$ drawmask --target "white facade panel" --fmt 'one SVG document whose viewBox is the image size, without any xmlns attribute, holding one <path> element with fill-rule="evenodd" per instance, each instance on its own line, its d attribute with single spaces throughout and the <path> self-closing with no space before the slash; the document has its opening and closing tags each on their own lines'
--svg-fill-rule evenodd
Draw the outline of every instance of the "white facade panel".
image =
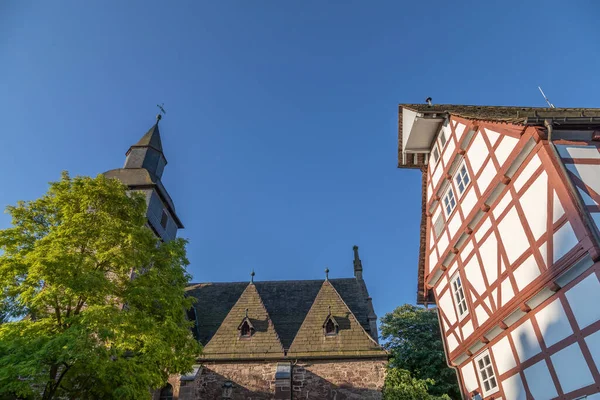
<svg viewBox="0 0 600 400">
<path fill-rule="evenodd" d="M 590 213 L 593 220 L 596 226 L 600 231 L 600 213 Z"/>
<path fill-rule="evenodd" d="M 495 233 L 493 231 L 480 246 L 479 252 L 481 256 L 483 265 L 487 279 L 489 285 L 496 281 L 498 272 L 498 245 Z"/>
<path fill-rule="evenodd" d="M 563 216 L 565 212 L 561 202 L 557 195 L 556 191 L 554 191 L 553 194 L 553 223 L 556 223 L 560 217 L 561 218 Z"/>
<path fill-rule="evenodd" d="M 464 339 L 468 338 L 473 332 L 474 331 L 472 321 L 470 320 L 468 320 L 462 328 L 462 332 L 463 336 Z"/>
<path fill-rule="evenodd" d="M 443 170 L 442 166 L 438 163 L 437 167 L 434 172 L 431 178 L 431 184 L 434 186 L 432 187 L 437 187 L 438 184 L 442 176 Z"/>
<path fill-rule="evenodd" d="M 600 369 L 600 331 L 598 331 L 585 338 L 585 341 L 589 349 L 595 364 L 598 369 Z"/>
<path fill-rule="evenodd" d="M 451 238 L 454 237 L 455 234 L 462 224 L 462 220 L 459 213 L 457 211 L 452 217 L 449 222 L 448 225 L 448 231 Z"/>
<path fill-rule="evenodd" d="M 510 333 L 520 361 L 523 362 L 541 352 L 541 350 L 532 324 L 530 320 L 527 320 Z"/>
<path fill-rule="evenodd" d="M 540 275 L 540 271 L 538 267 L 535 259 L 533 255 L 530 255 L 514 272 L 515 281 L 519 290 L 523 290 L 527 286 L 537 277 Z"/>
<path fill-rule="evenodd" d="M 562 388 L 565 393 L 571 392 L 594 383 L 594 380 L 581 351 L 578 343 L 575 343 L 552 355 L 551 359 L 555 369 Z"/>
<path fill-rule="evenodd" d="M 471 253 L 474 247 L 473 246 L 473 242 L 472 240 L 468 240 L 466 244 L 464 246 L 460 253 L 461 260 L 464 262 L 464 261 Z"/>
<path fill-rule="evenodd" d="M 443 257 L 444 254 L 448 247 L 449 243 L 448 235 L 446 231 L 442 231 L 442 233 L 437 243 L 438 253 Z"/>
<path fill-rule="evenodd" d="M 557 299 L 552 302 L 540 310 L 535 316 L 537 322 L 546 345 L 548 347 L 552 346 L 573 333 L 571 327 L 561 303 L 560 299 Z"/>
<path fill-rule="evenodd" d="M 531 393 L 534 399 L 551 399 L 558 396 L 556 389 L 545 360 L 543 360 L 524 370 L 525 378 L 528 384 Z"/>
<path fill-rule="evenodd" d="M 483 168 L 482 172 L 477 180 L 477 184 L 481 194 L 483 194 L 488 187 L 490 183 L 497 175 L 497 171 L 491 159 L 490 159 Z"/>
<path fill-rule="evenodd" d="M 466 388 L 468 392 L 471 392 L 479 387 L 474 366 L 472 362 L 470 362 L 461 368 L 461 374 Z"/>
<path fill-rule="evenodd" d="M 489 318 L 489 315 L 481 305 L 480 305 L 476 307 L 475 312 L 477 317 L 477 321 L 479 325 L 480 326 L 484 324 Z"/>
<path fill-rule="evenodd" d="M 575 317 L 580 330 L 599 320 L 600 318 L 600 307 L 598 306 L 600 303 L 600 284 L 596 274 L 593 273 L 584 279 L 565 293 L 567 298 Z"/>
<path fill-rule="evenodd" d="M 492 350 L 496 363 L 496 367 L 499 375 L 501 375 L 515 367 L 516 367 L 516 361 L 513 355 L 508 337 L 505 336 L 495 344 L 492 346 Z"/>
<path fill-rule="evenodd" d="M 502 386 L 506 399 L 507 400 L 527 400 L 526 393 L 519 373 L 516 374 L 506 379 L 502 382 Z"/>
<path fill-rule="evenodd" d="M 496 157 L 500 166 L 502 167 L 517 144 L 519 140 L 515 138 L 505 135 L 501 140 L 500 144 L 495 152 Z"/>
<path fill-rule="evenodd" d="M 501 200 L 498 203 L 494 208 L 493 211 L 493 215 L 497 220 L 504 211 L 513 198 L 511 193 L 510 191 L 506 193 L 505 193 Z"/>
<path fill-rule="evenodd" d="M 463 134 L 466 127 L 465 125 L 461 123 L 457 123 L 457 125 L 455 129 L 456 140 L 460 143 L 460 139 L 461 139 Z"/>
<path fill-rule="evenodd" d="M 526 166 L 521 173 L 514 182 L 514 187 L 517 192 L 519 192 L 525 184 L 532 176 L 535 171 L 540 167 L 541 161 L 537 153 Z"/>
<path fill-rule="evenodd" d="M 477 230 L 475 233 L 475 237 L 478 243 L 479 242 L 480 242 L 482 238 L 488 231 L 491 227 L 491 222 L 489 218 L 486 218 L 479 228 Z"/>
<path fill-rule="evenodd" d="M 556 145 L 557 149 L 559 153 L 562 158 L 569 158 L 573 159 L 580 158 L 596 159 L 600 159 L 600 153 L 595 146 L 586 146 L 564 145 Z"/>
<path fill-rule="evenodd" d="M 454 152 L 456 145 L 455 147 L 454 141 L 449 138 L 449 136 L 446 137 L 448 137 L 448 141 L 445 147 L 444 152 L 442 158 L 442 160 L 445 166 L 447 166 L 450 160 L 450 159 Z"/>
<path fill-rule="evenodd" d="M 460 206 L 463 213 L 466 217 L 468 216 L 475 206 L 477 202 L 477 196 L 471 184 L 470 187 L 467 191 L 463 196 L 460 202 Z"/>
<path fill-rule="evenodd" d="M 547 230 L 547 223 L 548 179 L 548 175 L 543 171 L 535 180 L 531 187 L 529 187 L 521 197 L 520 202 L 527 220 L 529 226 L 536 240 L 540 238 Z"/>
<path fill-rule="evenodd" d="M 473 287 L 477 293 L 482 294 L 486 291 L 486 286 L 482 275 L 480 266 L 477 257 L 472 257 L 469 262 L 464 268 L 465 274 L 469 282 Z"/>
<path fill-rule="evenodd" d="M 452 333 L 447 337 L 448 351 L 451 352 L 458 347 L 458 340 L 457 340 L 455 335 Z"/>
<path fill-rule="evenodd" d="M 539 250 L 543 259 L 544 263 L 545 266 L 548 267 L 548 257 L 547 246 L 547 242 L 545 242 L 540 245 Z"/>
<path fill-rule="evenodd" d="M 509 278 L 505 278 L 505 279 L 501 284 L 501 292 L 502 306 L 503 306 L 511 300 L 514 296 L 514 291 L 512 287 L 512 285 Z"/>
<path fill-rule="evenodd" d="M 467 156 L 474 174 L 477 175 L 480 169 L 487 157 L 489 153 L 489 151 L 483 138 L 480 133 L 476 133 L 474 137 L 473 141 L 467 153 Z"/>
<path fill-rule="evenodd" d="M 500 222 L 498 225 L 498 229 L 503 243 L 505 247 L 509 262 L 511 264 L 529 248 L 529 243 L 527 237 L 524 232 L 523 228 L 515 207 L 512 207 L 505 217 Z"/>
<path fill-rule="evenodd" d="M 598 204 L 595 200 L 591 198 L 587 192 L 583 190 L 579 187 L 577 187 L 577 189 L 585 205 L 598 205 Z"/>
<path fill-rule="evenodd" d="M 454 324 L 457 319 L 450 291 L 448 291 L 438 300 L 438 306 L 441 311 L 447 319 L 450 324 Z"/>
<path fill-rule="evenodd" d="M 572 228 L 571 224 L 568 222 L 559 229 L 559 230 L 554 233 L 553 238 L 553 257 L 555 262 L 562 258 L 566 253 L 577 245 L 578 241 Z"/>
<path fill-rule="evenodd" d="M 487 128 L 484 128 L 485 132 L 492 147 L 496 144 L 497 140 L 500 138 L 500 134 Z"/>
<path fill-rule="evenodd" d="M 571 172 L 582 180 L 583 182 L 597 193 L 600 193 L 600 179 L 597 177 L 600 176 L 600 165 L 584 164 L 565 164 L 566 168 Z"/>
</svg>

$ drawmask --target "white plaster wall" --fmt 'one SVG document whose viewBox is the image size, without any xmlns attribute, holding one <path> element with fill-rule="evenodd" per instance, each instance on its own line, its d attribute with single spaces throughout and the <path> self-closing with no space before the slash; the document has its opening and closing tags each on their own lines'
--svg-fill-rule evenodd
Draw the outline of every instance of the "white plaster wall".
<svg viewBox="0 0 600 400">
<path fill-rule="evenodd" d="M 531 187 L 520 197 L 520 203 L 522 207 L 529 226 L 536 240 L 540 238 L 547 230 L 547 217 L 548 185 L 548 175 L 543 171 L 535 180 Z"/>
<path fill-rule="evenodd" d="M 482 294 L 485 292 L 486 288 L 481 271 L 481 269 L 477 257 L 472 257 L 464 268 L 465 274 L 469 282 L 473 287 L 477 293 Z"/>
<path fill-rule="evenodd" d="M 524 231 L 515 207 L 512 207 L 505 217 L 499 222 L 498 229 L 503 243 L 505 247 L 509 262 L 511 264 L 529 248 L 529 243 Z"/>
<path fill-rule="evenodd" d="M 547 347 L 552 346 L 573 333 L 565 312 L 562 306 L 560 299 L 556 299 L 536 313 L 535 317 L 543 337 L 545 343 Z"/>
<path fill-rule="evenodd" d="M 481 305 L 480 305 L 476 307 L 475 311 L 477 319 L 479 326 L 483 325 L 489 318 L 489 315 Z"/>
<path fill-rule="evenodd" d="M 437 167 L 434 172 L 431 179 L 431 184 L 432 182 L 433 187 L 437 187 L 438 184 L 442 175 L 443 167 L 438 163 Z M 433 160 L 433 156 L 431 159 Z"/>
<path fill-rule="evenodd" d="M 462 332 L 463 336 L 464 339 L 468 338 L 473 332 L 473 325 L 471 320 L 469 319 L 462 328 Z"/>
<path fill-rule="evenodd" d="M 483 164 L 489 153 L 488 149 L 482 136 L 478 131 L 474 136 L 472 144 L 467 153 L 467 156 L 474 174 L 477 175 L 480 169 Z"/>
<path fill-rule="evenodd" d="M 455 335 L 452 333 L 447 337 L 447 341 L 448 347 L 449 352 L 452 352 L 458 345 L 458 340 L 457 340 Z"/>
<path fill-rule="evenodd" d="M 496 367 L 499 375 L 501 375 L 513 368 L 516 367 L 516 361 L 513 355 L 508 337 L 505 336 L 495 344 L 492 346 L 492 350 L 496 364 Z"/>
<path fill-rule="evenodd" d="M 554 262 L 558 261 L 561 258 L 569 251 L 579 243 L 570 223 L 570 222 L 565 223 L 559 230 L 554 233 L 553 238 L 553 254 Z"/>
<path fill-rule="evenodd" d="M 564 392 L 568 393 L 594 383 L 594 380 L 581 351 L 578 343 L 575 343 L 552 355 L 551 359 L 557 374 L 559 381 Z"/>
<path fill-rule="evenodd" d="M 487 232 L 491 227 L 491 222 L 489 218 L 485 218 L 484 222 L 481 225 L 475 232 L 475 237 L 478 243 L 479 242 L 480 242 L 482 238 Z"/>
<path fill-rule="evenodd" d="M 537 263 L 533 255 L 530 255 L 514 272 L 514 276 L 518 289 L 522 290 L 531 283 L 534 279 L 540 275 L 540 271 L 537 265 Z"/>
<path fill-rule="evenodd" d="M 457 231 L 460 227 L 461 226 L 463 221 L 458 212 L 455 212 L 450 220 L 448 224 L 448 231 L 451 238 L 453 238 Z"/>
<path fill-rule="evenodd" d="M 518 176 L 514 182 L 514 187 L 517 192 L 520 192 L 525 183 L 530 179 L 534 172 L 538 169 L 541 164 L 541 160 L 539 158 L 537 153 L 526 166 Z"/>
<path fill-rule="evenodd" d="M 478 389 L 479 385 L 476 375 L 475 368 L 472 362 L 470 362 L 461 368 L 461 373 L 464 383 L 465 387 L 469 393 L 474 390 Z"/>
<path fill-rule="evenodd" d="M 450 324 L 454 324 L 457 319 L 450 291 L 448 291 L 438 300 L 438 306 L 440 310 L 447 319 Z"/>
<path fill-rule="evenodd" d="M 509 278 L 505 278 L 502 282 L 501 284 L 501 288 L 502 306 L 503 306 L 511 300 L 514 296 L 514 291 L 513 289 Z"/>
<path fill-rule="evenodd" d="M 525 361 L 542 351 L 541 350 L 532 324 L 530 320 L 527 320 L 511 332 L 511 336 L 518 356 L 521 362 Z"/>
<path fill-rule="evenodd" d="M 461 139 L 463 134 L 466 127 L 465 125 L 461 123 L 457 123 L 457 125 L 455 129 L 455 133 L 457 141 L 460 143 L 460 139 Z"/>
<path fill-rule="evenodd" d="M 600 159 L 600 153 L 595 146 L 587 146 L 565 145 L 556 145 L 558 151 L 561 157 L 566 158 L 570 158 L 574 159 L 579 158 L 596 159 Z"/>
<path fill-rule="evenodd" d="M 449 244 L 448 234 L 444 229 L 437 243 L 438 253 L 442 256 L 443 256 Z"/>
<path fill-rule="evenodd" d="M 460 200 L 460 204 L 463 215 L 468 216 L 473 209 L 478 200 L 475 191 L 471 185 L 469 185 L 469 189 L 465 192 Z"/>
<path fill-rule="evenodd" d="M 597 177 L 600 176 L 600 165 L 578 164 L 566 164 L 567 169 L 580 178 L 585 184 L 596 192 L 600 194 L 600 179 Z"/>
<path fill-rule="evenodd" d="M 446 276 L 444 275 L 439 281 L 435 288 L 436 294 L 439 298 L 439 294 L 446 288 L 448 284 L 448 280 Z"/>
<path fill-rule="evenodd" d="M 534 399 L 552 399 L 558 395 L 547 365 L 544 359 L 524 370 L 525 377 L 532 395 Z"/>
<path fill-rule="evenodd" d="M 494 131 L 487 128 L 484 129 L 484 130 L 492 147 L 496 144 L 497 140 L 500 138 L 500 134 Z"/>
<path fill-rule="evenodd" d="M 564 208 L 560 200 L 557 195 L 556 191 L 553 191 L 553 223 L 557 222 L 559 218 L 561 218 L 564 214 Z"/>
<path fill-rule="evenodd" d="M 471 253 L 474 247 L 473 246 L 473 242 L 472 240 L 468 240 L 464 246 L 460 253 L 461 260 L 464 262 L 464 261 Z"/>
<path fill-rule="evenodd" d="M 496 219 L 498 219 L 513 198 L 511 192 L 508 192 L 504 194 L 504 195 L 494 208 L 493 210 L 493 214 Z"/>
<path fill-rule="evenodd" d="M 589 196 L 587 192 L 578 187 L 577 188 L 577 189 L 585 205 L 598 205 L 598 203 L 593 199 Z"/>
<path fill-rule="evenodd" d="M 596 274 L 593 273 L 566 292 L 567 299 L 575 316 L 575 318 L 580 329 L 582 329 L 586 327 L 600 319 L 600 284 Z"/>
<path fill-rule="evenodd" d="M 527 400 L 526 393 L 520 376 L 518 373 L 506 379 L 502 382 L 502 386 L 506 399 L 507 400 Z"/>
<path fill-rule="evenodd" d="M 598 228 L 600 231 L 600 213 L 591 213 L 592 218 L 595 224 Z"/>
<path fill-rule="evenodd" d="M 454 152 L 456 146 L 455 145 L 453 140 L 451 140 L 450 135 L 447 135 L 448 140 L 446 144 L 442 158 L 444 165 L 447 166 L 450 160 L 450 159 Z"/>
<path fill-rule="evenodd" d="M 495 233 L 493 231 L 480 246 L 479 250 L 482 260 L 483 265 L 487 279 L 489 285 L 491 285 L 497 280 L 498 264 L 498 245 Z"/>
<path fill-rule="evenodd" d="M 585 338 L 585 341 L 587 345 L 594 360 L 594 362 L 597 368 L 600 369 L 600 331 L 598 331 Z"/>
<path fill-rule="evenodd" d="M 481 174 L 477 180 L 477 184 L 480 192 L 483 194 L 488 187 L 493 178 L 497 176 L 497 171 L 491 159 L 484 166 Z"/>
<path fill-rule="evenodd" d="M 504 135 L 498 147 L 495 151 L 495 154 L 501 168 L 505 162 L 518 143 L 518 139 L 508 136 Z"/>
</svg>

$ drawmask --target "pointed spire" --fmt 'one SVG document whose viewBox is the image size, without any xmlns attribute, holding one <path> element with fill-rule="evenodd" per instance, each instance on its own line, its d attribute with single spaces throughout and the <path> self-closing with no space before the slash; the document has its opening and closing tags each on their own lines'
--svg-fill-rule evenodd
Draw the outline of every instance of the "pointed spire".
<svg viewBox="0 0 600 400">
<path fill-rule="evenodd" d="M 325 271 L 326 277 L 326 281 L 328 281 L 328 276 L 329 272 L 330 272 L 328 268 L 326 268 Z"/>
<path fill-rule="evenodd" d="M 359 257 L 358 248 L 359 247 L 355 245 L 353 246 L 354 256 L 354 262 L 353 260 L 354 268 L 354 274 L 357 279 L 362 279 L 362 273 L 363 269 L 362 267 L 362 263 Z"/>
<path fill-rule="evenodd" d="M 251 275 L 251 282 L 249 282 L 253 284 L 254 282 L 254 280 L 255 272 L 253 268 L 250 275 Z"/>
<path fill-rule="evenodd" d="M 126 154 L 125 169 L 145 169 L 156 178 L 160 179 L 167 162 L 163 152 L 163 148 L 158 124 L 162 117 L 161 114 L 158 114 L 155 123 L 142 137 L 138 142 L 130 147 Z"/>
</svg>

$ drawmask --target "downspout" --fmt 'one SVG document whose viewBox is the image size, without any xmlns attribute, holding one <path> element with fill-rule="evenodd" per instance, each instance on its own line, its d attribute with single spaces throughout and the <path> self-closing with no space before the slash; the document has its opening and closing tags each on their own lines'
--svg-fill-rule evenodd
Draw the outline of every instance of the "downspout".
<svg viewBox="0 0 600 400">
<path fill-rule="evenodd" d="M 440 315 L 439 308 L 436 307 L 436 313 L 438 318 L 438 322 L 440 333 L 442 336 L 442 343 L 447 366 L 455 371 L 455 372 L 459 386 L 459 390 L 462 400 L 465 400 L 463 389 L 464 385 L 457 367 L 452 366 L 448 358 L 448 353 L 446 345 L 446 342 L 443 337 L 444 333 L 443 328 L 441 323 L 441 319 Z"/>
<path fill-rule="evenodd" d="M 586 208 L 584 202 L 569 176 L 569 174 L 561 158 L 555 145 L 552 140 L 553 129 L 552 120 L 550 119 L 545 119 L 544 124 L 548 133 L 548 141 L 553 154 L 557 161 L 561 172 L 566 179 L 567 183 L 567 187 L 575 200 L 575 204 L 585 226 L 592 236 L 593 241 L 593 245 L 597 252 L 600 250 L 597 246 L 600 246 L 600 235 L 595 225 L 591 220 L 591 217 Z"/>
</svg>

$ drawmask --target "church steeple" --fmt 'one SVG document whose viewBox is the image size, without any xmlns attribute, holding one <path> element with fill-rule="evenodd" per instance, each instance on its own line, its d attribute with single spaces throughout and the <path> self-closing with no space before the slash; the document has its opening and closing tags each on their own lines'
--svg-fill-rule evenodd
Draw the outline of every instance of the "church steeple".
<svg viewBox="0 0 600 400">
<path fill-rule="evenodd" d="M 154 176 L 159 179 L 161 178 L 167 161 L 164 155 L 160 136 L 159 123 L 162 116 L 158 113 L 156 122 L 138 142 L 130 147 L 126 154 L 125 169 L 131 169 L 144 168 Z"/>
</svg>

